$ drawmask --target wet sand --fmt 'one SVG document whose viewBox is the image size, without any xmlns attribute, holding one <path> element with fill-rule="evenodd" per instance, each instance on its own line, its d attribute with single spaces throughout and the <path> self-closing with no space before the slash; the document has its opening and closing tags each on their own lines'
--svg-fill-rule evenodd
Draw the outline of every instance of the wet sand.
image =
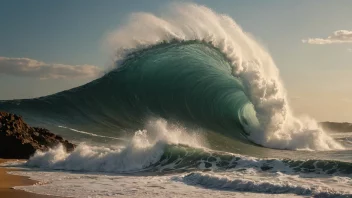
<svg viewBox="0 0 352 198">
<path fill-rule="evenodd" d="M 27 192 L 20 190 L 16 190 L 12 188 L 15 186 L 20 186 L 33 185 L 37 183 L 36 181 L 32 180 L 27 177 L 14 175 L 7 174 L 8 171 L 16 171 L 16 169 L 9 169 L 0 167 L 0 197 L 3 198 L 44 198 L 55 197 L 53 196 L 40 195 L 36 194 Z M 12 161 L 10 160 L 4 159 L 0 159 L 0 164 L 7 161 Z"/>
</svg>

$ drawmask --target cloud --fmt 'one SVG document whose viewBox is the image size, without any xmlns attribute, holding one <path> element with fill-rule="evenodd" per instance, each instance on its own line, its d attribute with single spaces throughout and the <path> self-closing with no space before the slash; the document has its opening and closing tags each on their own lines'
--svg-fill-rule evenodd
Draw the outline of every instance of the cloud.
<svg viewBox="0 0 352 198">
<path fill-rule="evenodd" d="M 70 65 L 51 63 L 47 63 L 27 58 L 18 58 L 0 57 L 0 74 L 11 75 L 15 76 L 28 77 L 42 79 L 56 79 L 79 78 L 95 78 L 101 75 L 102 71 L 97 66 L 89 65 Z"/>
<path fill-rule="evenodd" d="M 313 44 L 320 44 L 320 45 L 324 44 L 328 44 L 347 43 L 352 43 L 352 31 L 346 30 L 338 30 L 334 32 L 332 32 L 334 33 L 326 38 L 309 38 L 301 41 L 304 43 Z"/>
</svg>

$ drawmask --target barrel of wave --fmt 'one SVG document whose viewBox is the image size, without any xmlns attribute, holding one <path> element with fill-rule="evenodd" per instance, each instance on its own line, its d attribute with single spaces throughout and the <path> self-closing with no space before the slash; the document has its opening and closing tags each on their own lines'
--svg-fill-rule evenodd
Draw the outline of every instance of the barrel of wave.
<svg viewBox="0 0 352 198">
<path fill-rule="evenodd" d="M 343 147 L 326 134 L 324 131 L 317 126 L 316 122 L 310 119 L 297 119 L 292 113 L 287 101 L 286 92 L 280 79 L 278 70 L 269 53 L 255 41 L 251 35 L 243 31 L 239 25 L 232 19 L 228 16 L 216 13 L 207 7 L 188 3 L 175 3 L 160 16 L 158 16 L 148 13 L 136 13 L 131 16 L 127 24 L 123 26 L 111 34 L 108 40 L 109 45 L 113 50 L 116 55 L 116 61 L 120 60 L 124 57 L 126 50 L 129 51 L 138 48 L 144 48 L 157 43 L 174 40 L 200 40 L 211 42 L 214 46 L 222 51 L 232 63 L 232 69 L 233 75 L 240 76 L 244 83 L 247 89 L 247 94 L 251 101 L 255 110 L 258 123 L 253 125 L 243 125 L 250 134 L 249 138 L 254 142 L 266 147 L 284 149 L 303 150 L 322 150 L 343 149 Z"/>
</svg>

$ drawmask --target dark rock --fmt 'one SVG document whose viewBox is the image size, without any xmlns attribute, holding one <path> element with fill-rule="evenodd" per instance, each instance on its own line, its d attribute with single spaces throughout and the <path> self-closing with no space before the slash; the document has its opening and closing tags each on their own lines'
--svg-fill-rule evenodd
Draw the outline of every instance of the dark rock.
<svg viewBox="0 0 352 198">
<path fill-rule="evenodd" d="M 74 151 L 75 145 L 65 140 L 60 136 L 53 134 L 49 130 L 42 128 L 35 127 L 31 127 L 25 123 L 21 117 L 17 115 L 5 112 L 0 112 L 0 158 L 6 158 L 27 159 L 34 154 L 36 150 L 46 151 L 50 148 L 57 146 L 58 144 L 62 144 L 68 152 Z"/>
</svg>

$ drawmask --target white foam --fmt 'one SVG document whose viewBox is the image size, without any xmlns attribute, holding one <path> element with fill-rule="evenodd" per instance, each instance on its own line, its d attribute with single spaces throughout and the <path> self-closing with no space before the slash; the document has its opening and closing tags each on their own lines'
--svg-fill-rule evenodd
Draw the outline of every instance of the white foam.
<svg viewBox="0 0 352 198">
<path fill-rule="evenodd" d="M 314 120 L 307 118 L 299 118 L 294 117 L 287 100 L 286 91 L 280 78 L 278 69 L 268 52 L 253 39 L 251 35 L 243 31 L 239 25 L 232 19 L 229 16 L 218 14 L 206 7 L 188 3 L 174 3 L 160 17 L 149 13 L 136 13 L 132 14 L 128 22 L 110 35 L 108 40 L 109 46 L 113 48 L 114 53 L 117 52 L 116 61 L 120 61 L 126 55 L 126 51 L 147 47 L 164 41 L 179 40 L 203 40 L 211 43 L 225 54 L 232 62 L 233 75 L 239 76 L 243 81 L 247 90 L 247 94 L 255 108 L 258 123 L 253 122 L 250 126 L 245 128 L 250 132 L 250 139 L 256 143 L 260 144 L 267 147 L 285 149 L 325 150 L 338 149 L 343 149 L 343 147 L 326 134 L 317 124 Z"/>
<path fill-rule="evenodd" d="M 83 143 L 79 145 L 72 153 L 67 153 L 62 145 L 59 146 L 46 152 L 37 151 L 28 161 L 25 165 L 49 169 L 71 170 L 78 171 L 103 172 L 116 172 L 120 173 L 125 172 L 143 171 L 144 169 L 157 162 L 158 162 L 164 152 L 164 148 L 166 144 L 177 144 L 182 143 L 194 147 L 201 147 L 203 143 L 201 137 L 196 133 L 185 132 L 184 129 L 172 124 L 168 124 L 165 120 L 156 119 L 147 123 L 145 130 L 137 131 L 131 141 L 125 145 L 115 146 L 97 146 L 87 145 Z M 151 135 L 153 138 L 149 139 Z"/>
<path fill-rule="evenodd" d="M 77 173 L 55 172 L 21 171 L 11 172 L 13 174 L 27 176 L 34 180 L 40 181 L 36 185 L 32 186 L 14 187 L 18 189 L 41 194 L 53 195 L 63 197 L 163 197 L 212 197 L 269 198 L 303 197 L 293 193 L 303 194 L 307 191 L 314 191 L 313 194 L 306 195 L 325 195 L 323 197 L 333 197 L 342 189 L 349 190 L 343 193 L 352 193 L 350 187 L 352 179 L 339 177 L 330 178 L 304 178 L 282 174 L 278 174 L 274 177 L 266 176 L 259 176 L 256 172 L 240 173 L 193 173 L 191 177 L 187 177 L 188 174 L 182 174 L 158 176 L 134 175 L 106 175 Z M 349 197 L 347 195 L 340 197 Z M 257 192 L 265 192 L 264 194 Z"/>
</svg>

